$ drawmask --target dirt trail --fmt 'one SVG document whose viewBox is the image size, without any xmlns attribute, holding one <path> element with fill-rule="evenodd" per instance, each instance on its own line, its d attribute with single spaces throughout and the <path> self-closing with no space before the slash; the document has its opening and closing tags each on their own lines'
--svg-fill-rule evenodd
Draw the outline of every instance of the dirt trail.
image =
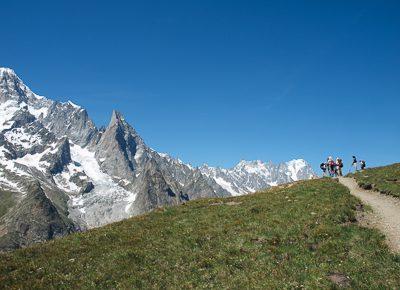
<svg viewBox="0 0 400 290">
<path fill-rule="evenodd" d="M 368 220 L 372 226 L 382 231 L 387 237 L 388 244 L 393 251 L 400 253 L 400 199 L 396 198 L 373 191 L 361 189 L 353 178 L 340 177 L 338 181 L 350 189 L 351 194 L 359 198 L 364 203 L 372 207 L 373 213 L 367 216 Z"/>
</svg>

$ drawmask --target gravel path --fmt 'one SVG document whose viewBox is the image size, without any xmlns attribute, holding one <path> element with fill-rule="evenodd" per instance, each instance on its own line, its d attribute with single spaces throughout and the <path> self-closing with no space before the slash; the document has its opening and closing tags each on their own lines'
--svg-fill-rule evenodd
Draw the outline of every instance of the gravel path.
<svg viewBox="0 0 400 290">
<path fill-rule="evenodd" d="M 359 198 L 364 203 L 370 206 L 374 213 L 368 216 L 368 220 L 372 226 L 377 228 L 385 234 L 390 248 L 396 252 L 400 253 L 400 199 L 396 198 L 373 191 L 361 189 L 353 178 L 340 177 L 338 181 L 350 189 L 351 194 Z"/>
</svg>

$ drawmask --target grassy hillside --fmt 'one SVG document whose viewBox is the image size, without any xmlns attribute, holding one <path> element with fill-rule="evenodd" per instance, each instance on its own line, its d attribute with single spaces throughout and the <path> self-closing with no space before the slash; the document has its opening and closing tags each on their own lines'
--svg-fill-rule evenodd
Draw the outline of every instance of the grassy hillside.
<svg viewBox="0 0 400 290">
<path fill-rule="evenodd" d="M 206 199 L 190 202 L 182 206 L 163 209 L 154 212 L 83 233 L 73 234 L 65 238 L 0 256 L 0 288 L 125 288 L 301 288 L 332 287 L 339 284 L 357 288 L 400 288 L 400 257 L 390 254 L 381 234 L 371 229 L 361 228 L 354 223 L 358 201 L 348 193 L 347 189 L 329 178 L 296 183 L 284 188 L 276 188 L 259 194 L 227 199 Z"/>
<path fill-rule="evenodd" d="M 383 193 L 392 195 L 396 197 L 400 197 L 400 162 L 392 165 L 374 168 L 367 169 L 363 171 L 358 172 L 353 175 L 356 179 L 359 185 L 366 189 L 373 189 L 379 191 Z"/>
</svg>

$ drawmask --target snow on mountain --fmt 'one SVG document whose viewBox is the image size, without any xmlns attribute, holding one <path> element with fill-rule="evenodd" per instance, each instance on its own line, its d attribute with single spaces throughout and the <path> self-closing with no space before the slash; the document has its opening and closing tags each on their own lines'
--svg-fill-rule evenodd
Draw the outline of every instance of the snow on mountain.
<svg viewBox="0 0 400 290">
<path fill-rule="evenodd" d="M 159 153 L 148 147 L 136 131 L 129 125 L 121 114 L 114 111 L 109 124 L 105 130 L 99 130 L 89 117 L 85 109 L 69 101 L 64 103 L 51 100 L 33 93 L 11 69 L 0 67 L 0 191 L 10 192 L 14 201 L 0 220 L 0 243 L 0 250 L 18 247 L 64 235 L 71 232 L 100 226 L 152 210 L 160 206 L 177 205 L 187 200 L 208 197 L 224 197 L 234 195 L 240 195 L 283 183 L 308 178 L 314 173 L 304 160 L 295 160 L 277 165 L 260 161 L 242 161 L 232 169 L 215 168 L 206 166 L 196 168 L 164 153 Z"/>
<path fill-rule="evenodd" d="M 88 178 L 93 184 L 93 189 L 89 192 L 85 194 L 73 196 L 70 205 L 70 209 L 74 216 L 70 217 L 77 221 L 82 220 L 86 226 L 90 228 L 102 225 L 131 216 L 129 211 L 136 197 L 136 193 L 125 189 L 120 185 L 110 176 L 102 171 L 95 157 L 95 153 L 90 151 L 86 148 L 83 148 L 78 145 L 72 144 L 71 149 L 71 157 L 73 162 L 79 166 L 68 169 L 69 173 L 67 176 L 72 176 L 74 172 L 80 171 L 84 173 L 84 177 Z"/>
<path fill-rule="evenodd" d="M 100 226 L 151 210 L 160 206 L 179 204 L 188 198 L 215 197 L 230 196 L 227 192 L 216 183 L 202 175 L 199 170 L 166 155 L 161 155 L 149 148 L 133 128 L 128 124 L 120 113 L 114 111 L 109 126 L 104 130 L 98 130 L 83 108 L 69 101 L 64 103 L 51 100 L 33 93 L 11 69 L 1 68 L 0 76 L 0 190 L 12 190 L 12 195 L 15 202 L 0 220 L 0 249 L 16 247 L 53 237 L 49 232 L 60 235 L 79 230 Z M 26 211 L 34 201 L 41 200 L 44 207 L 30 215 Z M 37 220 L 43 220 L 43 224 L 37 227 L 31 225 Z M 26 227 L 31 228 L 33 232 L 20 230 Z M 52 229 L 56 223 L 59 229 Z M 24 216 L 31 216 L 29 220 Z"/>
<path fill-rule="evenodd" d="M 206 165 L 203 165 L 200 169 L 202 173 L 210 178 L 212 178 L 222 187 L 235 196 L 250 193 L 262 189 L 281 184 L 299 180 L 312 178 L 314 174 L 309 164 L 302 159 L 297 159 L 282 164 L 265 163 L 259 160 L 253 161 L 248 161 L 242 160 L 234 167 L 230 169 L 217 168 Z"/>
<path fill-rule="evenodd" d="M 285 163 L 290 173 L 290 178 L 291 176 L 292 180 L 297 181 L 303 179 L 309 179 L 315 176 L 315 175 L 310 166 L 305 160 L 301 159 L 296 159 Z"/>
</svg>

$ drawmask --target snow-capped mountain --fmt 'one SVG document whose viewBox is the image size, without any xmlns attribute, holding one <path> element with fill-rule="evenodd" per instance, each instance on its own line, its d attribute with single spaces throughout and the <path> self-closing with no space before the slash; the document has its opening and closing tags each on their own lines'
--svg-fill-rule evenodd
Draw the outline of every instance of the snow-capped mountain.
<svg viewBox="0 0 400 290">
<path fill-rule="evenodd" d="M 259 160 L 253 161 L 241 161 L 234 167 L 230 169 L 217 168 L 206 165 L 200 166 L 200 171 L 205 175 L 213 179 L 222 187 L 234 196 L 250 193 L 268 187 L 304 179 L 310 179 L 315 175 L 310 166 L 304 159 L 299 159 L 276 165 L 272 163 L 265 163 Z"/>
<path fill-rule="evenodd" d="M 107 129 L 98 129 L 90 119 L 85 109 L 71 102 L 62 103 L 34 94 L 11 69 L 0 68 L 0 198 L 2 205 L 0 212 L 0 250 L 17 248 L 77 231 L 100 226 L 149 211 L 160 206 L 176 205 L 188 199 L 207 197 L 222 197 L 246 193 L 273 185 L 309 177 L 313 173 L 306 163 L 298 160 L 275 166 L 258 161 L 252 162 L 241 162 L 234 168 L 229 170 L 207 167 L 195 168 L 165 154 L 158 153 L 147 146 L 135 130 L 129 125 L 121 114 L 114 111 Z"/>
</svg>

